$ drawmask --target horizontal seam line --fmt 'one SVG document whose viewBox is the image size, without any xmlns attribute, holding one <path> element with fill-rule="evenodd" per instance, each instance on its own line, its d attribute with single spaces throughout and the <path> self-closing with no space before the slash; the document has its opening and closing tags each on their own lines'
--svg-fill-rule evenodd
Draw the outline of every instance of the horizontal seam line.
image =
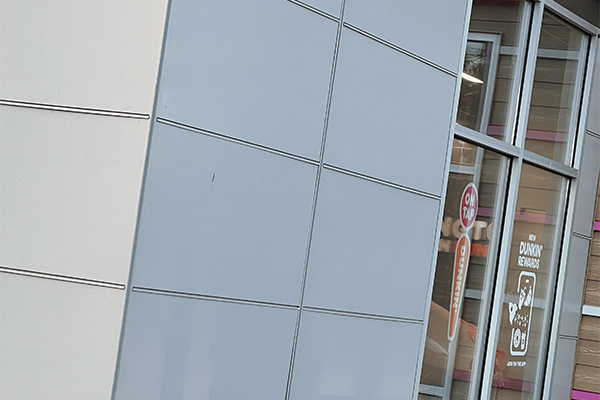
<svg viewBox="0 0 600 400">
<path fill-rule="evenodd" d="M 372 319 L 385 320 L 399 322 L 405 322 L 409 323 L 422 324 L 423 321 L 418 319 L 407 318 L 390 316 L 386 315 L 357 312 L 340 310 L 323 308 L 319 307 L 305 306 L 302 308 L 307 311 L 312 311 L 317 312 L 334 314 L 338 315 L 353 316 Z"/>
<path fill-rule="evenodd" d="M 400 190 L 414 194 L 420 195 L 426 197 L 436 200 L 441 200 L 441 196 L 436 195 L 398 184 L 378 178 L 363 174 L 343 168 L 335 166 L 330 164 L 324 163 L 324 168 L 334 171 L 347 174 L 358 178 L 370 181 L 377 183 Z"/>
<path fill-rule="evenodd" d="M 422 62 L 447 74 L 453 77 L 457 78 L 458 74 L 427 59 L 407 50 L 402 48 L 375 35 L 344 21 L 344 26 L 356 32 L 374 40 L 395 50 L 418 61 Z"/>
<path fill-rule="evenodd" d="M 590 241 L 592 240 L 591 236 L 587 236 L 587 235 L 576 232 L 572 232 L 572 235 L 583 239 L 590 240 Z"/>
<path fill-rule="evenodd" d="M 212 131 L 207 130 L 190 125 L 167 119 L 157 116 L 156 121 L 163 124 L 212 137 L 253 148 L 288 158 L 314 165 L 318 165 L 318 161 L 307 158 L 282 151 L 250 142 Z"/>
<path fill-rule="evenodd" d="M 137 286 L 132 286 L 132 292 L 152 293 L 176 297 L 182 297 L 206 300 L 215 301 L 232 302 L 245 304 L 259 306 L 267 306 L 298 310 L 299 306 L 287 304 L 244 299 L 220 296 L 200 294 L 196 293 L 177 291 Z"/>
<path fill-rule="evenodd" d="M 600 138 L 600 133 L 597 133 L 588 129 L 586 129 L 586 133 L 597 138 Z"/>
<path fill-rule="evenodd" d="M 40 278 L 81 284 L 104 287 L 123 290 L 127 287 L 123 284 L 120 284 L 109 282 L 90 279 L 74 277 L 66 275 L 56 274 L 26 270 L 9 267 L 0 266 L 0 272 L 13 274 Z"/>
<path fill-rule="evenodd" d="M 138 119 L 150 119 L 150 114 L 122 111 L 118 111 L 110 110 L 79 107 L 59 105 L 39 103 L 0 99 L 0 105 L 49 110 L 65 112 L 71 112 L 88 114 Z"/>
<path fill-rule="evenodd" d="M 324 11 L 317 9 L 317 8 L 310 5 L 297 0 L 287 0 L 287 1 L 297 5 L 315 13 L 329 19 L 333 21 L 338 22 L 339 18 L 336 17 Z"/>
</svg>

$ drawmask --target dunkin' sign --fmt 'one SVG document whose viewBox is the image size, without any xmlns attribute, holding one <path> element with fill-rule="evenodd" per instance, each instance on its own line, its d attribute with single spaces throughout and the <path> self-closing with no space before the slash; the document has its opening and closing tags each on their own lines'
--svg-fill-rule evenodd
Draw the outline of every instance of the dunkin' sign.
<svg viewBox="0 0 600 400">
<path fill-rule="evenodd" d="M 464 232 L 457 241 L 453 269 L 453 274 L 451 298 L 448 332 L 448 338 L 451 342 L 455 337 L 460 318 L 460 314 L 464 293 L 471 250 L 471 242 L 469 237 L 470 231 L 473 226 L 477 214 L 478 204 L 478 195 L 476 186 L 470 182 L 463 191 L 460 203 L 460 219 Z"/>
</svg>

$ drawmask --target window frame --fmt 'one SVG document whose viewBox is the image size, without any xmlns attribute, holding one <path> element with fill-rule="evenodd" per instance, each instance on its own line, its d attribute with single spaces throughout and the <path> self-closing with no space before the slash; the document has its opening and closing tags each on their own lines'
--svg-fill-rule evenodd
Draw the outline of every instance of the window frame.
<svg viewBox="0 0 600 400">
<path fill-rule="evenodd" d="M 485 327 L 487 331 L 487 341 L 480 347 L 480 364 L 483 368 L 474 384 L 470 385 L 468 399 L 487 398 L 491 395 L 496 348 L 499 338 L 503 299 L 514 226 L 514 217 L 522 168 L 524 163 L 538 167 L 566 178 L 561 200 L 561 217 L 557 220 L 556 239 L 558 246 L 556 260 L 551 263 L 549 283 L 554 289 L 548 293 L 549 309 L 545 311 L 542 342 L 549 344 L 540 350 L 533 398 L 547 400 L 550 395 L 551 380 L 546 378 L 552 375 L 554 364 L 566 267 L 574 214 L 574 199 L 579 181 L 579 171 L 588 110 L 595 56 L 598 50 L 600 29 L 552 0 L 527 1 L 532 21 L 521 28 L 530 32 L 520 35 L 519 49 L 526 49 L 526 53 L 517 59 L 514 87 L 521 87 L 511 94 L 511 107 L 507 121 L 512 123 L 511 131 L 502 141 L 486 134 L 455 124 L 460 96 L 460 84 L 456 88 L 453 112 L 453 135 L 449 139 L 448 149 L 452 148 L 453 139 L 459 139 L 498 153 L 509 158 L 507 170 L 508 175 L 502 223 L 502 235 L 499 242 L 495 280 L 491 296 L 489 318 Z M 525 149 L 525 140 L 543 17 L 546 9 L 587 34 L 587 52 L 581 56 L 582 65 L 578 66 L 578 86 L 573 104 L 577 104 L 571 125 L 575 130 L 567 145 L 570 153 L 562 163 L 539 155 Z M 420 384 L 420 370 L 423 361 L 421 353 L 414 395 L 419 393 L 437 396 L 443 395 L 442 391 L 436 392 Z M 480 35 L 469 32 L 471 0 L 465 21 L 462 49 L 464 54 L 467 42 Z M 429 311 L 427 304 L 425 314 L 422 345 L 426 339 Z M 443 193 L 446 192 L 451 162 L 447 160 Z M 430 299 L 433 290 L 435 271 L 431 273 L 429 289 Z M 443 218 L 445 196 L 440 205 L 439 221 Z M 459 65 L 458 82 L 460 83 L 464 57 Z M 474 367 L 478 364 L 474 359 Z"/>
</svg>

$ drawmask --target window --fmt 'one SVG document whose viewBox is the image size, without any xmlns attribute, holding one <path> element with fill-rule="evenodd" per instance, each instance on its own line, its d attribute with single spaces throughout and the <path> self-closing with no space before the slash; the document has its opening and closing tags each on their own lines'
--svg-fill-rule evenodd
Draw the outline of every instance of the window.
<svg viewBox="0 0 600 400">
<path fill-rule="evenodd" d="M 588 66 L 587 57 L 597 29 L 549 2 L 474 0 L 467 40 L 451 159 L 421 376 L 420 399 L 539 399 L 542 393 L 563 235 L 572 181 L 577 178 L 577 147 L 581 122 L 581 103 Z"/>
</svg>

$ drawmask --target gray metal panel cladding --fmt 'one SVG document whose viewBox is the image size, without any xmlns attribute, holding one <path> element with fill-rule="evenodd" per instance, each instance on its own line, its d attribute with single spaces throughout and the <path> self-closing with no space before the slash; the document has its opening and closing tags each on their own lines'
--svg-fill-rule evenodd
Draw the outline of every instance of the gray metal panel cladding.
<svg viewBox="0 0 600 400">
<path fill-rule="evenodd" d="M 600 169 L 600 138 L 587 134 L 586 133 L 582 150 L 582 156 L 579 175 L 573 222 L 573 231 L 587 236 L 591 236 L 594 217 L 594 209 L 596 201 L 596 187 L 593 183 L 598 181 L 598 177 Z"/>
<path fill-rule="evenodd" d="M 423 320 L 432 251 L 436 239 L 435 224 L 439 201 L 325 169 L 322 177 L 307 275 L 304 304 L 308 306 Z"/>
<path fill-rule="evenodd" d="M 336 34 L 337 23 L 290 2 L 277 0 L 243 1 L 228 0 L 215 2 L 173 2 L 164 59 L 157 110 L 158 116 L 283 151 L 314 159 L 319 157 Z"/>
<path fill-rule="evenodd" d="M 311 212 L 316 166 L 240 144 L 157 123 L 154 131 L 139 229 L 134 269 L 133 285 L 277 303 L 298 304 Z"/>
<path fill-rule="evenodd" d="M 550 389 L 550 393 L 548 398 L 555 399 L 568 399 L 571 393 L 573 372 L 577 341 L 576 339 L 565 338 L 559 337 L 557 341 L 555 358 L 554 369 L 551 379 L 552 381 Z"/>
<path fill-rule="evenodd" d="M 438 0 L 428 1 L 426 7 L 420 2 L 413 2 L 389 0 L 346 0 L 345 21 L 382 39 L 458 74 L 459 63 L 461 55 L 461 44 L 463 33 L 463 24 L 458 22 L 463 22 L 468 1 L 454 1 Z"/>
<path fill-rule="evenodd" d="M 325 153 L 325 163 L 441 196 L 448 134 L 452 118 L 451 113 L 456 78 L 349 29 L 343 31 L 332 101 Z"/>
<path fill-rule="evenodd" d="M 577 337 L 578 333 L 583 293 L 590 241 L 576 236 L 571 236 L 569 250 L 568 259 L 566 265 L 565 277 L 560 315 L 559 334 L 573 337 Z"/>
<path fill-rule="evenodd" d="M 181 399 L 252 399 L 281 400 L 285 395 L 290 353 L 297 311 L 286 309 L 220 302 L 133 292 L 129 304 L 129 317 L 124 335 L 124 343 L 121 359 L 120 376 L 116 399 L 123 400 Z"/>
<path fill-rule="evenodd" d="M 411 399 L 417 361 L 418 345 L 420 337 L 421 325 L 401 322 L 386 321 L 311 312 L 304 312 L 300 333 L 290 399 L 294 400 L 344 398 L 363 399 Z"/>
</svg>

